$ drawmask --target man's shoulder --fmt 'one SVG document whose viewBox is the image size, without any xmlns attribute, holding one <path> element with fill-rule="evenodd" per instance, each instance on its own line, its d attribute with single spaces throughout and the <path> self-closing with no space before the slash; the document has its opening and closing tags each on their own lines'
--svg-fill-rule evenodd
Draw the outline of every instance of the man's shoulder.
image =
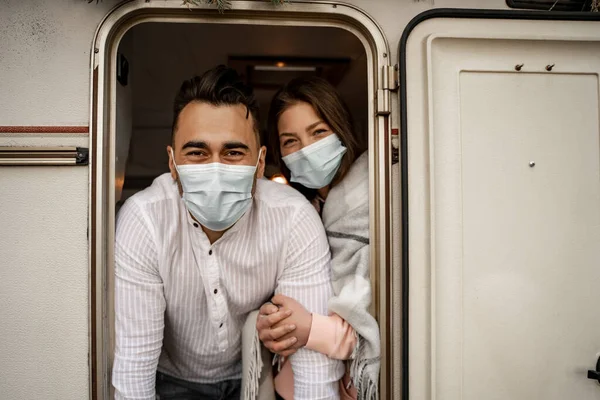
<svg viewBox="0 0 600 400">
<path fill-rule="evenodd" d="M 156 177 L 150 186 L 136 193 L 126 200 L 122 208 L 122 212 L 124 210 L 136 209 L 140 212 L 147 214 L 152 214 L 156 207 L 169 202 L 175 201 L 179 198 L 176 184 L 168 172 Z"/>
<path fill-rule="evenodd" d="M 177 198 L 176 184 L 169 173 L 165 173 L 155 178 L 150 186 L 135 194 L 129 199 L 141 205 L 155 203 L 163 200 Z"/>
<path fill-rule="evenodd" d="M 264 179 L 258 179 L 255 197 L 260 204 L 269 208 L 281 208 L 298 209 L 310 204 L 306 198 L 299 192 L 290 186 Z"/>
</svg>

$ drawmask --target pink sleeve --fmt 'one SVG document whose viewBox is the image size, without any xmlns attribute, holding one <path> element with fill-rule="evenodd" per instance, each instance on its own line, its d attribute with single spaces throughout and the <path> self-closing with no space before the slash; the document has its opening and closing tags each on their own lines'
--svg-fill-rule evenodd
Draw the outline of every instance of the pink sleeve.
<svg viewBox="0 0 600 400">
<path fill-rule="evenodd" d="M 312 315 L 312 324 L 306 348 L 324 354 L 333 359 L 346 360 L 350 358 L 356 345 L 357 340 L 355 331 L 350 325 L 337 314 L 333 314 L 327 317 L 314 313 Z"/>
</svg>

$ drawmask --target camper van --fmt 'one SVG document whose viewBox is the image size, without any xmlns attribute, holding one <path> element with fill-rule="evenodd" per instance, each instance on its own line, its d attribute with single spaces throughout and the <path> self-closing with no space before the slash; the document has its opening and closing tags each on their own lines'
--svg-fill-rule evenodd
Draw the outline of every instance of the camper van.
<svg viewBox="0 0 600 400">
<path fill-rule="evenodd" d="M 329 80 L 347 102 L 362 140 L 368 147 L 372 301 L 371 312 L 380 325 L 381 351 L 379 398 L 401 400 L 600 400 L 600 270 L 600 16 L 596 0 L 309 0 L 216 2 L 212 1 L 150 0 L 53 1 L 7 0 L 0 1 L 0 355 L 0 399 L 111 399 L 111 374 L 114 346 L 114 257 L 115 219 L 122 204 L 169 169 L 166 148 L 170 141 L 173 99 L 182 81 L 221 63 L 236 69 L 256 93 L 264 118 L 275 90 L 296 76 L 317 75 Z M 272 159 L 266 169 L 267 178 L 276 178 L 278 172 Z"/>
</svg>

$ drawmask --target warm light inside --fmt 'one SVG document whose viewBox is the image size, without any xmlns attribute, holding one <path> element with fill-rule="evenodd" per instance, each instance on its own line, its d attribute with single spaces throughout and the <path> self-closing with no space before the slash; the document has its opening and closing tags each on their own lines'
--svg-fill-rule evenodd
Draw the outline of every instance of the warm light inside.
<svg viewBox="0 0 600 400">
<path fill-rule="evenodd" d="M 283 62 L 277 62 L 276 65 L 278 68 L 281 68 L 285 66 L 285 63 Z"/>
<path fill-rule="evenodd" d="M 274 174 L 270 179 L 275 182 L 288 185 L 287 179 L 281 174 Z"/>
</svg>

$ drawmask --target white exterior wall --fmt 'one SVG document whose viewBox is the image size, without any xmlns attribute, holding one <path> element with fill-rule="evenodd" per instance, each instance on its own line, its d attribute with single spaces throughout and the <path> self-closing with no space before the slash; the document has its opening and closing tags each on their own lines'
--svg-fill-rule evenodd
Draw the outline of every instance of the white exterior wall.
<svg viewBox="0 0 600 400">
<path fill-rule="evenodd" d="M 0 167 L 0 317 L 2 321 L 0 325 L 0 392 L 3 398 L 26 399 L 84 399 L 89 394 L 89 271 L 87 243 L 89 167 Z M 90 49 L 94 33 L 102 18 L 118 1 L 105 0 L 95 5 L 82 0 L 1 0 L 0 8 L 0 126 L 18 125 L 89 126 Z M 397 62 L 398 43 L 406 23 L 420 12 L 433 7 L 451 7 L 506 8 L 504 0 L 428 0 L 416 2 L 412 0 L 347 0 L 366 11 L 383 29 L 390 45 L 392 65 Z M 0 145 L 68 145 L 89 146 L 88 134 L 0 134 Z M 395 111 L 393 127 L 400 125 Z"/>
<path fill-rule="evenodd" d="M 7 399 L 85 399 L 88 392 L 88 265 L 86 233 L 87 223 L 88 169 L 84 167 L 0 167 L 0 321 L 0 376 L 0 397 Z M 54 136 L 49 138 L 29 137 L 0 138 L 0 145 L 87 145 L 87 136 L 63 138 Z"/>
<path fill-rule="evenodd" d="M 66 399 L 81 400 L 89 397 L 89 272 L 87 243 L 89 167 L 0 167 L 0 331 L 0 397 L 7 399 Z M 66 1 L 2 0 L 0 6 L 0 126 L 89 126 L 90 51 L 93 35 L 102 17 L 114 3 L 108 0 L 96 5 L 74 0 Z M 88 134 L 18 134 L 0 134 L 0 146 L 15 145 L 50 146 L 60 145 L 89 147 Z"/>
</svg>

